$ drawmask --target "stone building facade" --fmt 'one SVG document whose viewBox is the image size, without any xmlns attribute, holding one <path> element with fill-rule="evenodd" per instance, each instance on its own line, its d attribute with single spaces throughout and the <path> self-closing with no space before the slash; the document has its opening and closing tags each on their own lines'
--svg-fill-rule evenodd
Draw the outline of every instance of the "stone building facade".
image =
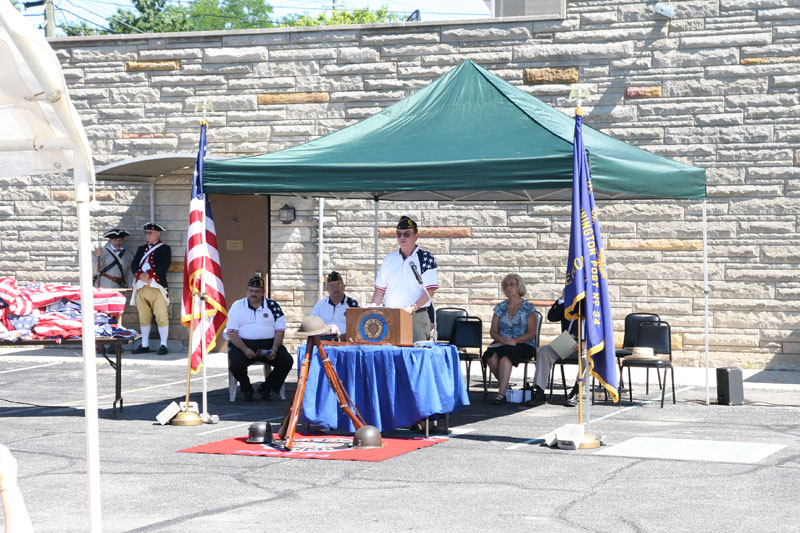
<svg viewBox="0 0 800 533">
<path fill-rule="evenodd" d="M 567 100 L 571 84 L 585 84 L 593 96 L 585 106 L 585 123 L 645 150 L 707 168 L 711 364 L 779 368 L 800 365 L 800 262 L 798 218 L 800 211 L 800 0 L 692 0 L 675 3 L 676 16 L 670 20 L 654 13 L 653 2 L 618 0 L 568 1 L 564 20 L 498 19 L 480 21 L 73 38 L 51 39 L 100 166 L 135 157 L 197 150 L 199 117 L 195 104 L 210 100 L 209 153 L 215 156 L 251 155 L 295 145 L 354 123 L 411 94 L 467 58 L 567 114 L 574 112 Z M 390 228 L 401 214 L 411 215 L 427 230 L 420 243 L 436 255 L 440 270 L 439 304 L 464 307 L 488 324 L 503 274 L 518 271 L 528 283 L 530 299 L 554 299 L 560 291 L 568 241 L 570 207 L 566 204 L 490 203 L 450 204 L 433 202 L 380 204 L 380 257 L 395 247 Z M 600 202 L 600 219 L 607 250 L 612 308 L 619 332 L 625 315 L 633 311 L 655 311 L 672 324 L 674 356 L 684 365 L 702 365 L 704 342 L 701 201 Z M 4 195 L 0 200 L 0 271 L 25 280 L 76 281 L 74 207 L 69 176 L 3 178 Z M 310 197 L 272 200 L 271 260 L 273 293 L 295 325 L 318 298 L 316 200 Z M 354 297 L 367 302 L 373 283 L 372 201 L 329 200 L 324 207 L 324 268 L 342 271 Z M 99 211 L 94 212 L 93 231 L 119 225 L 138 230 L 150 215 L 148 186 L 98 183 Z M 180 288 L 188 198 L 188 182 L 166 179 L 155 185 L 155 217 L 172 229 L 165 235 L 176 256 L 170 287 Z M 288 226 L 277 222 L 277 208 L 287 201 L 297 207 L 298 219 Z M 556 325 L 545 326 L 545 338 L 556 333 Z M 239 297 L 239 287 L 229 287 L 229 298 Z M 186 336 L 177 325 L 173 335 Z"/>
</svg>

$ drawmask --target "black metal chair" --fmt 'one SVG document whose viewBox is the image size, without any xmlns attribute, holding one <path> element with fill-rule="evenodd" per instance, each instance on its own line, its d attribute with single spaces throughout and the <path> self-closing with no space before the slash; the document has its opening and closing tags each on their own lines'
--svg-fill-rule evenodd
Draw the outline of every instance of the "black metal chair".
<svg viewBox="0 0 800 533">
<path fill-rule="evenodd" d="M 664 382 L 662 388 L 661 405 L 663 409 L 666 389 L 666 370 L 669 369 L 671 376 L 673 404 L 676 403 L 674 379 L 674 368 L 672 363 L 671 342 L 671 329 L 667 322 L 660 320 L 656 321 L 647 321 L 640 323 L 635 342 L 635 347 L 651 347 L 655 354 L 667 355 L 668 359 L 635 359 L 631 357 L 627 357 L 622 360 L 622 369 L 627 367 L 629 379 L 628 385 L 630 402 L 633 402 L 631 374 L 631 368 L 643 368 L 647 369 L 646 382 L 646 394 L 649 394 L 649 368 L 655 368 L 659 373 L 659 383 L 660 381 L 660 369 L 665 369 Z"/>
<path fill-rule="evenodd" d="M 482 353 L 482 346 L 483 328 L 481 318 L 472 316 L 459 316 L 454 319 L 450 340 L 450 344 L 456 345 L 459 355 L 459 359 L 466 362 L 467 370 L 467 388 L 469 388 L 471 367 L 473 361 L 480 361 Z M 484 387 L 484 398 L 488 396 L 488 391 L 486 383 L 486 367 L 481 363 Z M 477 352 L 470 350 L 477 349 Z"/>
<path fill-rule="evenodd" d="M 462 308 L 449 307 L 447 308 L 439 308 L 435 310 L 437 324 L 438 342 L 445 343 L 450 343 L 452 336 L 453 325 L 455 318 L 469 316 L 466 310 Z"/>
<path fill-rule="evenodd" d="M 651 313 L 630 313 L 625 318 L 625 327 L 622 348 L 615 350 L 617 361 L 620 371 L 620 390 L 624 387 L 622 372 L 622 358 L 632 354 L 632 348 L 634 347 L 639 325 L 643 322 L 648 321 L 659 321 L 661 316 Z"/>
<path fill-rule="evenodd" d="M 528 365 L 535 362 L 536 356 L 538 352 L 540 344 L 540 335 L 543 318 L 542 313 L 537 310 L 533 312 L 536 319 L 536 335 L 534 339 L 535 343 L 535 352 L 529 359 L 522 362 L 524 365 L 524 372 L 522 392 L 523 398 L 523 402 L 525 397 L 525 391 L 529 390 L 533 391 L 533 387 L 532 383 L 529 389 L 527 378 L 528 374 Z"/>
</svg>

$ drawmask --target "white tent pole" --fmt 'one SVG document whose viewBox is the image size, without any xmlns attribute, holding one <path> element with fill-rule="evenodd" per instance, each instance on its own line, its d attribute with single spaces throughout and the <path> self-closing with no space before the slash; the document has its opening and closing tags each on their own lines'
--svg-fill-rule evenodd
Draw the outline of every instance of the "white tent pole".
<svg viewBox="0 0 800 533">
<path fill-rule="evenodd" d="M 323 224 L 324 210 L 324 198 L 320 197 L 318 200 L 318 273 L 319 299 L 323 298 L 325 291 L 325 281 L 323 260 L 324 252 L 324 234 L 323 236 L 324 228 Z"/>
<path fill-rule="evenodd" d="M 374 266 L 373 279 L 377 278 L 378 268 L 378 216 L 379 202 L 377 197 L 374 197 L 374 226 L 373 230 L 374 236 Z"/>
<path fill-rule="evenodd" d="M 52 105 L 56 116 L 63 126 L 67 137 L 73 142 L 73 161 L 78 227 L 79 277 L 80 283 L 85 406 L 87 471 L 88 479 L 89 532 L 102 531 L 100 487 L 99 435 L 97 404 L 96 363 L 91 249 L 90 200 L 89 184 L 95 179 L 90 147 L 77 112 L 66 94 L 66 84 L 59 68 L 58 81 L 52 78 L 48 69 L 41 61 L 41 57 L 32 47 L 28 36 L 18 32 L 10 25 L 6 25 L 6 29 L 15 46 L 36 79 L 46 98 Z M 4 16 L 2 22 L 7 22 Z"/>
<path fill-rule="evenodd" d="M 708 271 L 707 242 L 707 202 L 704 198 L 702 210 L 703 222 L 702 226 L 703 244 L 703 264 L 704 286 L 705 314 L 705 362 L 706 384 L 706 405 L 710 405 L 709 367 L 709 294 Z"/>
<path fill-rule="evenodd" d="M 95 337 L 94 324 L 93 288 L 91 269 L 90 214 L 89 208 L 90 204 L 89 182 L 86 163 L 83 158 L 84 154 L 79 149 L 76 154 L 74 170 L 77 206 L 78 231 L 79 271 L 81 301 L 82 341 L 84 372 L 85 417 L 86 433 L 85 438 L 89 495 L 89 532 L 102 531 L 100 485 L 99 436 L 97 397 Z"/>
<path fill-rule="evenodd" d="M 149 222 L 155 222 L 155 216 L 154 193 L 154 184 L 150 183 L 149 186 L 149 199 L 150 215 Z"/>
</svg>

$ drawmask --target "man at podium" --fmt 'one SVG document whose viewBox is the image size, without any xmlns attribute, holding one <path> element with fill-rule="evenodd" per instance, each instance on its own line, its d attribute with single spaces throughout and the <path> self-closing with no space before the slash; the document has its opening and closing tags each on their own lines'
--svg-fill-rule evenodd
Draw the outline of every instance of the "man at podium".
<svg viewBox="0 0 800 533">
<path fill-rule="evenodd" d="M 396 227 L 396 233 L 399 250 L 387 255 L 384 259 L 375 281 L 375 290 L 371 299 L 373 307 L 383 303 L 386 307 L 401 308 L 413 316 L 413 341 L 428 340 L 431 329 L 431 324 L 427 309 L 432 304 L 423 287 L 430 293 L 431 297 L 438 288 L 438 278 L 437 265 L 433 255 L 417 246 L 418 234 L 418 226 L 410 217 L 402 216 Z"/>
</svg>

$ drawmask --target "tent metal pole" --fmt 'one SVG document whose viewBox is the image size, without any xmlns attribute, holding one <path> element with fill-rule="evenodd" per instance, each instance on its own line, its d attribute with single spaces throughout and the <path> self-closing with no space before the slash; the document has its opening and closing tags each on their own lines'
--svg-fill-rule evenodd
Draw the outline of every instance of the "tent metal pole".
<svg viewBox="0 0 800 533">
<path fill-rule="evenodd" d="M 705 358 L 706 406 L 710 405 L 709 367 L 709 294 L 708 271 L 707 240 L 707 200 L 704 199 L 702 208 L 703 226 L 702 224 L 703 247 L 703 264 L 704 286 L 705 325 Z"/>
<path fill-rule="evenodd" d="M 96 179 L 89 145 L 79 117 L 66 92 L 66 88 L 54 81 L 26 35 L 19 33 L 5 23 L 7 19 L 1 18 L 13 43 L 44 92 L 44 96 L 52 105 L 56 115 L 64 127 L 67 135 L 74 143 L 73 162 L 78 233 L 79 278 L 81 299 L 82 345 L 84 369 L 84 392 L 85 396 L 86 448 L 88 487 L 89 532 L 100 532 L 102 528 L 100 488 L 99 431 L 97 404 L 96 355 L 91 257 L 90 197 L 89 184 Z"/>
<path fill-rule="evenodd" d="M 155 222 L 155 212 L 154 189 L 154 185 L 152 182 L 149 186 L 149 201 L 150 215 L 149 222 Z"/>
<path fill-rule="evenodd" d="M 319 299 L 323 298 L 325 291 L 325 281 L 323 260 L 324 256 L 324 227 L 323 223 L 324 213 L 324 198 L 320 197 L 318 200 L 318 277 L 319 293 L 318 297 Z"/>
<path fill-rule="evenodd" d="M 374 225 L 373 229 L 374 245 L 374 258 L 373 275 L 373 279 L 377 278 L 378 268 L 378 219 L 379 201 L 376 196 L 374 199 Z"/>
<path fill-rule="evenodd" d="M 89 532 L 102 531 L 100 487 L 99 430 L 98 419 L 96 368 L 96 353 L 94 325 L 94 310 L 93 301 L 93 287 L 91 269 L 90 214 L 90 195 L 89 191 L 88 166 L 84 158 L 88 155 L 76 150 L 75 165 L 74 169 L 77 206 L 78 230 L 79 273 L 81 299 L 82 343 L 84 374 L 85 418 L 86 432 L 85 436 L 88 480 Z"/>
</svg>

